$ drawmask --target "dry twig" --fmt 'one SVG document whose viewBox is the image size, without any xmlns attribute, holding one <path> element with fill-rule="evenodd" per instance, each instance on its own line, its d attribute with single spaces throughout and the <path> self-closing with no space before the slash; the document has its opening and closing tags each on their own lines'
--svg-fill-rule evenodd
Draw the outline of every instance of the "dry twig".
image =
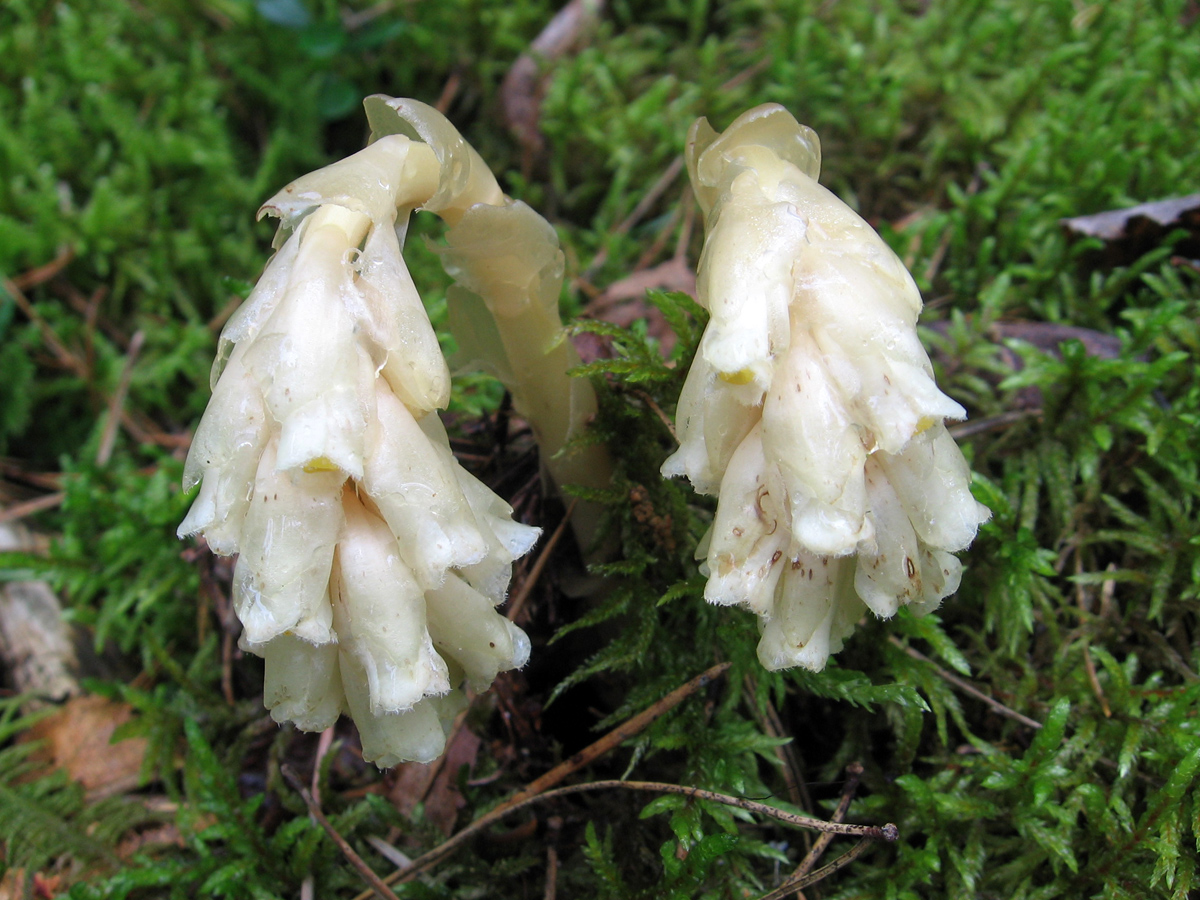
<svg viewBox="0 0 1200 900">
<path fill-rule="evenodd" d="M 299 778 L 287 765 L 283 765 L 280 770 L 285 781 L 300 795 L 314 819 L 319 823 L 347 859 L 371 886 L 371 891 L 365 892 L 368 897 L 372 891 L 385 900 L 400 900 L 388 886 L 367 864 L 337 831 L 325 816 Z"/>
<path fill-rule="evenodd" d="M 546 795 L 541 793 L 643 730 L 655 720 L 728 670 L 730 663 L 720 663 L 700 674 L 613 730 L 534 781 L 512 797 L 472 823 L 442 844 L 414 860 L 411 866 L 393 873 L 385 880 L 388 884 L 408 881 L 435 865 L 455 850 L 472 835 L 487 827 L 510 812 L 523 807 Z M 562 789 L 568 793 L 577 793 L 588 785 Z M 354 900 L 367 900 L 371 892 L 363 892 Z M 637 783 L 614 782 L 621 785 Z"/>
<path fill-rule="evenodd" d="M 578 502 L 578 498 L 573 498 L 562 519 L 540 552 L 537 560 L 524 579 L 518 593 L 509 606 L 506 617 L 511 621 L 515 621 L 544 570 L 547 563 L 570 521 Z"/>
<path fill-rule="evenodd" d="M 762 896 L 759 900 L 783 900 L 789 893 L 801 890 L 805 887 L 823 880 L 843 868 L 863 854 L 871 846 L 875 839 L 870 837 L 864 837 L 848 851 L 817 871 L 804 876 L 796 880 L 789 880 L 773 890 Z M 886 840 L 893 840 L 896 838 L 884 836 Z"/>
<path fill-rule="evenodd" d="M 795 890 L 798 900 L 803 897 L 801 891 L 804 885 L 800 883 L 812 870 L 833 838 L 833 834 L 825 831 L 817 840 L 807 853 L 791 876 L 784 883 Z M 834 823 L 840 823 L 844 818 L 858 786 L 864 767 L 856 762 L 847 766 L 847 780 L 843 787 L 839 803 L 830 819 Z"/>
<path fill-rule="evenodd" d="M 476 820 L 439 846 L 414 860 L 410 868 L 396 872 L 384 880 L 387 884 L 407 882 L 448 856 L 469 839 L 509 814 L 535 804 L 575 794 L 614 789 L 682 795 L 692 799 L 719 803 L 763 815 L 796 827 L 859 837 L 866 843 L 882 840 L 892 842 L 899 838 L 896 825 L 873 826 L 833 823 L 811 817 L 794 814 L 760 802 L 684 785 L 653 782 L 606 780 L 558 788 L 514 802 L 515 797 Z M 815 882 L 842 867 L 864 851 L 865 847 L 842 857 L 796 884 L 791 889 Z M 354 900 L 366 900 L 370 892 L 358 895 Z"/>
<path fill-rule="evenodd" d="M 0 512 L 0 524 L 17 521 L 31 514 L 53 508 L 61 504 L 65 498 L 65 493 L 57 492 L 14 504 Z"/>
<path fill-rule="evenodd" d="M 929 664 L 940 677 L 964 692 L 982 701 L 998 713 L 1022 724 L 1035 729 L 1042 729 L 1042 724 L 1008 707 L 984 693 L 963 679 L 944 669 L 914 648 L 905 644 L 894 636 L 889 636 L 889 641 L 915 659 Z"/>
</svg>

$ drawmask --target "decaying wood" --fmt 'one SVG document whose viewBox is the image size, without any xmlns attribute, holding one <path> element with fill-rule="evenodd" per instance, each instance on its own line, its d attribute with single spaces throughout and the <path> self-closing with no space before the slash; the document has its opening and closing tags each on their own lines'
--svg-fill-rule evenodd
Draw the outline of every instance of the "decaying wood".
<svg viewBox="0 0 1200 900">
<path fill-rule="evenodd" d="M 1110 264 L 1128 264 L 1161 244 L 1168 234 L 1177 229 L 1183 229 L 1189 233 L 1175 248 L 1185 257 L 1192 258 L 1200 257 L 1200 192 L 1183 197 L 1147 203 L 1126 208 L 1060 220 L 1060 224 L 1069 236 L 1097 238 L 1104 242 L 1103 259 Z"/>
<path fill-rule="evenodd" d="M 75 674 L 79 666 L 69 626 L 63 621 L 61 604 L 49 586 L 41 581 L 12 581 L 0 585 L 0 658 L 18 692 L 58 701 L 81 693 Z M 38 541 L 28 530 L 15 523 L 0 524 L 0 552 L 36 552 Z"/>
<path fill-rule="evenodd" d="M 526 151 L 527 162 L 544 148 L 544 140 L 539 128 L 541 93 L 541 65 L 563 55 L 579 40 L 581 35 L 597 21 L 604 5 L 603 0 L 571 0 L 552 19 L 532 43 L 528 51 L 520 56 L 509 70 L 501 86 L 500 97 L 506 123 Z"/>
</svg>

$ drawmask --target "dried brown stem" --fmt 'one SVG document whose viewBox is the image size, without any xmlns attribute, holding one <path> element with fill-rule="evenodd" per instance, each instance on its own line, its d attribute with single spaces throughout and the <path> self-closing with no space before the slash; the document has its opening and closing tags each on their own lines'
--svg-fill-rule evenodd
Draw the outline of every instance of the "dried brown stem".
<svg viewBox="0 0 1200 900">
<path fill-rule="evenodd" d="M 374 872 L 330 823 L 301 781 L 287 765 L 282 765 L 280 771 L 286 782 L 300 795 L 314 819 L 319 823 L 347 859 L 370 885 L 373 892 L 385 900 L 400 900 L 380 876 Z M 367 896 L 372 892 L 368 891 Z"/>
<path fill-rule="evenodd" d="M 982 701 L 999 714 L 1032 728 L 1041 730 L 1042 724 L 1008 707 L 984 693 L 963 679 L 944 669 L 920 652 L 902 642 L 894 636 L 890 636 L 889 641 L 915 659 L 929 664 L 939 676 L 962 691 Z"/>
<path fill-rule="evenodd" d="M 607 780 L 559 788 L 514 802 L 510 800 L 476 820 L 439 846 L 414 860 L 411 867 L 394 873 L 385 880 L 387 884 L 407 882 L 447 857 L 472 837 L 509 814 L 535 804 L 575 794 L 614 789 L 682 795 L 691 799 L 711 801 L 767 816 L 795 827 L 859 837 L 867 843 L 880 840 L 891 842 L 898 838 L 898 828 L 893 824 L 874 826 L 833 823 L 811 817 L 794 814 L 760 802 L 684 785 L 655 782 Z M 842 857 L 807 878 L 803 884 L 813 883 L 843 866 L 853 858 Z M 354 900 L 365 900 L 369 893 L 359 894 Z"/>
<path fill-rule="evenodd" d="M 686 683 L 534 781 L 512 797 L 472 823 L 442 844 L 413 861 L 411 866 L 393 873 L 386 880 L 388 884 L 408 881 L 435 865 L 451 853 L 469 837 L 498 820 L 508 813 L 531 803 L 543 792 L 639 732 L 685 699 L 723 674 L 732 665 L 726 662 L 715 665 Z M 562 790 L 572 794 L 589 787 L 585 785 Z M 369 892 L 363 892 L 354 900 L 365 900 L 369 897 Z M 598 784 L 636 784 L 628 782 L 603 782 Z"/>
<path fill-rule="evenodd" d="M 797 880 L 788 880 L 775 889 L 762 896 L 759 900 L 783 900 L 788 894 L 802 889 L 823 880 L 848 865 L 864 853 L 874 843 L 874 839 L 870 837 L 864 837 L 847 852 L 822 868 Z M 884 838 L 890 840 L 895 838 Z"/>
<path fill-rule="evenodd" d="M 684 157 L 680 154 L 669 164 L 667 168 L 641 198 L 629 215 L 610 232 L 611 237 L 625 234 L 639 222 L 678 177 L 684 168 Z M 607 248 L 602 248 L 593 258 L 578 279 L 587 280 L 606 262 L 608 254 Z"/>
<path fill-rule="evenodd" d="M 110 459 L 115 445 L 118 423 L 132 379 L 133 367 L 143 345 L 145 336 L 140 329 L 132 337 L 116 390 L 109 402 L 109 413 L 97 452 L 96 462 L 99 467 L 105 466 Z"/>
<path fill-rule="evenodd" d="M 725 673 L 730 668 L 731 663 L 720 663 L 710 668 L 673 691 L 643 711 L 608 733 L 598 740 L 534 781 L 503 804 L 496 810 L 506 809 L 546 790 L 640 732 L 653 722 L 697 691 Z"/>
<path fill-rule="evenodd" d="M 524 579 L 520 589 L 511 603 L 507 612 L 507 618 L 514 622 L 541 576 L 550 557 L 569 524 L 578 502 L 578 498 L 574 498 L 569 505 L 564 516 L 540 552 L 536 561 Z"/>
<path fill-rule="evenodd" d="M 65 493 L 59 492 L 39 497 L 13 505 L 0 512 L 0 524 L 16 521 L 34 513 L 53 508 L 61 504 L 65 498 Z"/>
<path fill-rule="evenodd" d="M 787 881 L 795 885 L 798 897 L 803 886 L 798 883 L 810 873 L 833 839 L 833 834 L 825 831 L 817 840 Z M 847 781 L 843 786 L 841 798 L 830 820 L 834 823 L 840 823 L 844 818 L 858 786 L 863 769 L 860 763 L 855 762 L 847 766 Z"/>
<path fill-rule="evenodd" d="M 74 249 L 69 246 L 63 246 L 54 259 L 49 262 L 26 271 L 15 277 L 13 281 L 22 291 L 47 282 L 62 271 L 74 258 Z"/>
</svg>

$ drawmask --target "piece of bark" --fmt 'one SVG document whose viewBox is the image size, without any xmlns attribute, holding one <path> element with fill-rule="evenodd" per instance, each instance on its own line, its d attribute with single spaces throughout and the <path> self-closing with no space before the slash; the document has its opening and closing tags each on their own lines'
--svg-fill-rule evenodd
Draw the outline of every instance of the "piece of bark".
<svg viewBox="0 0 1200 900">
<path fill-rule="evenodd" d="M 636 272 L 612 284 L 587 304 L 585 312 L 586 317 L 625 327 L 640 319 L 647 320 L 647 333 L 658 341 L 661 355 L 668 358 L 678 339 L 658 308 L 646 302 L 645 297 L 648 290 L 679 291 L 696 297 L 696 276 L 683 257 L 675 257 L 656 266 Z M 581 342 L 576 338 L 576 348 L 585 363 L 612 355 L 611 349 L 603 339 L 595 335 L 580 335 L 596 339 Z"/>
<path fill-rule="evenodd" d="M 410 762 L 403 763 L 394 769 L 394 780 L 388 790 L 388 797 L 402 814 L 409 816 L 418 803 L 424 803 L 424 819 L 448 837 L 453 832 L 458 813 L 467 803 L 458 789 L 457 780 L 460 769 L 465 765 L 470 769 L 474 767 L 481 741 L 468 728 L 462 727 L 454 733 L 442 759 L 430 764 Z"/>
<path fill-rule="evenodd" d="M 1175 245 L 1176 252 L 1185 257 L 1200 258 L 1200 193 L 1178 198 L 1147 203 L 1127 208 L 1060 220 L 1060 224 L 1069 235 L 1077 237 L 1094 237 L 1106 242 L 1102 260 L 1110 264 L 1125 266 L 1160 245 L 1169 232 L 1183 228 L 1190 234 Z"/>
<path fill-rule="evenodd" d="M 0 658 L 17 692 L 57 701 L 79 694 L 80 689 L 75 673 L 80 669 L 70 628 L 64 621 L 58 598 L 44 581 L 13 581 L 0 585 Z M 0 524 L 0 552 L 37 552 L 39 542 L 26 528 L 14 523 Z"/>
<path fill-rule="evenodd" d="M 544 62 L 556 59 L 566 53 L 599 18 L 604 5 L 603 0 L 572 0 L 556 14 L 532 43 L 529 50 L 517 59 L 507 73 L 500 90 L 500 98 L 506 124 L 522 145 L 529 160 L 544 149 L 544 139 L 539 128 L 542 77 L 540 69 Z"/>
<path fill-rule="evenodd" d="M 1040 351 L 1056 358 L 1061 358 L 1060 344 L 1070 340 L 1077 340 L 1082 343 L 1088 355 L 1106 359 L 1115 359 L 1121 351 L 1121 340 L 1116 336 L 1080 327 L 1041 322 L 995 322 L 987 328 L 986 336 L 997 345 L 999 360 L 1015 373 L 1024 368 L 1023 358 L 1004 342 L 1014 339 L 1029 344 Z M 1012 401 L 1015 410 L 1039 410 L 1043 403 L 1043 395 L 1039 388 L 1031 386 L 1019 390 Z M 931 331 L 944 335 L 949 331 L 950 323 L 945 320 L 928 324 Z M 947 357 L 935 348 L 933 355 L 945 365 L 952 367 L 956 361 Z M 999 377 L 990 377 L 991 383 L 999 383 Z"/>
</svg>

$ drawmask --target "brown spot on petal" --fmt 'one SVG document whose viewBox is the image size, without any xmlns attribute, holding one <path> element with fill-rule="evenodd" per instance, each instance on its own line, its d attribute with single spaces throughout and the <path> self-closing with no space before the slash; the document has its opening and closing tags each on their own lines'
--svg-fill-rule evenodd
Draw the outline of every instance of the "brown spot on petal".
<svg viewBox="0 0 1200 900">
<path fill-rule="evenodd" d="M 905 557 L 905 567 L 907 575 L 910 579 L 916 576 L 916 571 L 914 561 L 909 557 Z"/>
</svg>

